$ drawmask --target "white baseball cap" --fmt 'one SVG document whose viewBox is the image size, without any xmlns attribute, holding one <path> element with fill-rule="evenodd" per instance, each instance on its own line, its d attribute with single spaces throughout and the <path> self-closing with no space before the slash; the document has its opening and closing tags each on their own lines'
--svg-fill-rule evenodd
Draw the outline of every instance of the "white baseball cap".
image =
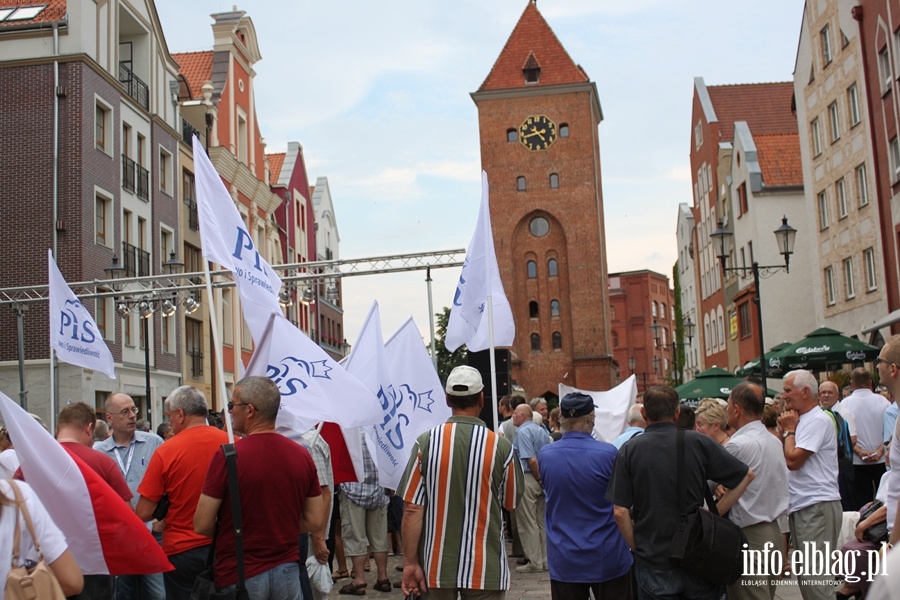
<svg viewBox="0 0 900 600">
<path fill-rule="evenodd" d="M 484 386 L 480 372 L 475 368 L 468 366 L 459 366 L 454 368 L 448 377 L 446 385 L 446 393 L 455 396 L 467 396 L 475 394 L 482 391 Z"/>
</svg>

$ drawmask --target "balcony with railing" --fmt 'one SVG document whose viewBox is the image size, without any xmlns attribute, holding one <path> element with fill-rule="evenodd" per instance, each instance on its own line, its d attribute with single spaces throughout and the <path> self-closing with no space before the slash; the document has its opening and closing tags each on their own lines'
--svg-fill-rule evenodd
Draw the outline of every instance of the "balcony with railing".
<svg viewBox="0 0 900 600">
<path fill-rule="evenodd" d="M 192 377 L 197 378 L 201 377 L 203 374 L 203 353 L 197 348 L 187 349 L 187 354 L 190 359 L 191 365 L 191 371 Z"/>
<path fill-rule="evenodd" d="M 145 200 L 149 200 L 149 171 L 140 165 L 136 163 L 137 181 L 137 189 L 136 193 L 139 198 Z"/>
<path fill-rule="evenodd" d="M 146 83 L 135 75 L 125 62 L 119 62 L 119 81 L 125 89 L 127 94 L 140 105 L 146 109 L 149 109 L 149 89 Z"/>
<path fill-rule="evenodd" d="M 188 224 L 190 229 L 195 231 L 199 229 L 199 224 L 198 207 L 196 202 L 193 198 L 185 197 L 184 202 L 187 208 L 188 216 Z"/>
<path fill-rule="evenodd" d="M 122 186 L 126 191 L 135 192 L 135 171 L 136 163 L 124 154 L 122 156 Z"/>
<path fill-rule="evenodd" d="M 199 139 L 203 139 L 199 131 L 190 124 L 186 119 L 182 118 L 182 136 L 184 143 L 190 146 L 192 143 L 192 138 L 195 134 Z"/>
<path fill-rule="evenodd" d="M 122 246 L 123 264 L 126 277 L 138 277 L 150 275 L 150 253 L 140 249 L 127 242 L 123 242 Z"/>
</svg>

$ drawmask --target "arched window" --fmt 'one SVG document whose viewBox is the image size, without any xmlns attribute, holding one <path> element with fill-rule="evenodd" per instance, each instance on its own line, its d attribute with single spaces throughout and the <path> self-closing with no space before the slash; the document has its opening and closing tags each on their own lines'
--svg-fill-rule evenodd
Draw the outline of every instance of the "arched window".
<svg viewBox="0 0 900 600">
<path fill-rule="evenodd" d="M 614 305 L 610 305 L 610 319 L 615 321 L 616 317 L 616 310 Z"/>
<path fill-rule="evenodd" d="M 551 317 L 560 317 L 560 304 L 558 300 L 554 299 L 555 300 L 551 300 L 550 305 Z"/>
<path fill-rule="evenodd" d="M 537 352 L 541 350 L 541 342 L 540 335 L 534 332 L 531 336 L 531 350 Z"/>
<path fill-rule="evenodd" d="M 562 348 L 561 336 L 561 332 L 553 332 L 552 337 L 552 346 L 554 350 L 558 350 Z"/>
<path fill-rule="evenodd" d="M 517 190 L 520 191 L 525 191 L 526 189 L 526 178 L 523 176 L 518 176 L 517 179 Z"/>
<path fill-rule="evenodd" d="M 539 318 L 539 307 L 538 302 L 534 301 L 529 301 L 529 318 Z"/>
<path fill-rule="evenodd" d="M 558 174 L 554 173 L 552 173 L 549 178 L 549 184 L 551 189 L 558 189 L 559 187 L 559 178 Z"/>
<path fill-rule="evenodd" d="M 527 278 L 537 278 L 537 272 L 536 261 L 530 259 L 527 263 Z"/>
<path fill-rule="evenodd" d="M 548 260 L 548 274 L 550 277 L 554 277 L 558 276 L 558 264 L 556 259 L 552 258 Z"/>
<path fill-rule="evenodd" d="M 665 303 L 661 303 L 660 306 L 660 313 L 659 317 L 664 320 L 668 318 L 667 313 L 667 308 Z"/>
<path fill-rule="evenodd" d="M 510 128 L 508 129 L 507 130 L 507 141 L 510 142 L 516 142 L 518 139 L 518 134 L 516 129 L 514 128 Z"/>
<path fill-rule="evenodd" d="M 652 317 L 657 317 L 657 305 L 656 301 L 652 301 L 651 303 L 651 307 Z"/>
<path fill-rule="evenodd" d="M 562 138 L 568 138 L 570 133 L 569 129 L 569 125 L 566 123 L 561 123 L 559 127 L 559 136 Z"/>
</svg>

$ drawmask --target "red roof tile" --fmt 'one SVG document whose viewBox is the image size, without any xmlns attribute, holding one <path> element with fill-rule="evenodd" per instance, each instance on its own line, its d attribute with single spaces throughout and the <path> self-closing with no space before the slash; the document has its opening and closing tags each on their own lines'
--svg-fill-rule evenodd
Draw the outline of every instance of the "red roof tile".
<svg viewBox="0 0 900 600">
<path fill-rule="evenodd" d="M 533 2 L 529 1 L 524 11 L 487 77 L 478 90 L 483 91 L 525 87 L 588 82 L 587 74 L 573 61 Z M 523 69 L 528 62 L 531 67 L 535 62 L 540 68 L 540 77 L 538 83 L 525 83 Z"/>
<path fill-rule="evenodd" d="M 204 82 L 212 79 L 213 55 L 213 51 L 201 51 L 197 52 L 175 53 L 171 55 L 180 66 L 179 73 L 183 75 L 189 84 L 191 91 L 191 96 L 196 99 L 202 98 L 201 88 Z"/>
<path fill-rule="evenodd" d="M 757 150 L 757 159 L 759 163 L 764 185 L 769 188 L 773 187 L 803 185 L 803 175 L 800 150 L 799 135 L 795 133 L 783 134 L 753 135 Z"/>
<path fill-rule="evenodd" d="M 776 133 L 798 133 L 797 119 L 791 110 L 791 101 L 793 93 L 793 82 L 780 82 L 768 83 L 715 86 L 708 86 L 707 90 L 719 123 L 720 141 L 732 141 L 735 121 L 746 121 L 754 137 L 761 135 Z"/>
<path fill-rule="evenodd" d="M 0 28 L 6 27 L 10 28 L 49 22 L 60 20 L 66 15 L 66 0 L 0 0 L 0 9 L 16 7 L 32 7 L 45 6 L 34 18 L 28 19 L 19 19 L 9 20 L 5 19 L 0 22 Z M 15 16 L 11 14 L 8 16 Z"/>
<path fill-rule="evenodd" d="M 269 161 L 269 168 L 270 172 L 269 183 L 271 185 L 276 185 L 278 182 L 285 158 L 286 153 L 273 153 L 271 154 L 265 154 Z"/>
</svg>

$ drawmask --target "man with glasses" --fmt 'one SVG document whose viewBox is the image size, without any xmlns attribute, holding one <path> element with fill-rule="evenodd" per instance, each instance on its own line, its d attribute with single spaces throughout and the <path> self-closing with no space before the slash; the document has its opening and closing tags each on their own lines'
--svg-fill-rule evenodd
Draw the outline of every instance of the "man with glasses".
<svg viewBox="0 0 900 600">
<path fill-rule="evenodd" d="M 131 501 L 133 507 L 137 505 L 138 486 L 143 478 L 151 458 L 157 448 L 162 444 L 163 440 L 157 435 L 136 430 L 136 424 L 139 411 L 132 397 L 123 393 L 113 393 L 107 398 L 105 406 L 106 412 L 105 418 L 111 432 L 109 437 L 94 444 L 94 449 L 102 452 L 112 458 L 122 473 L 130 490 L 134 495 Z M 146 600 L 165 600 L 165 592 L 162 573 L 149 575 L 127 575 L 116 578 L 116 596 L 118 600 L 126 600 L 137 597 L 136 591 L 139 585 L 142 590 L 140 597 Z"/>
<path fill-rule="evenodd" d="M 194 531 L 193 518 L 212 456 L 228 441 L 226 433 L 207 424 L 208 404 L 202 392 L 190 386 L 180 386 L 165 400 L 165 412 L 176 434 L 153 453 L 138 489 L 140 497 L 136 510 L 137 515 L 146 522 L 152 519 L 159 503 L 166 495 L 169 505 L 165 517 L 166 524 L 163 534 L 163 548 L 175 570 L 163 574 L 167 600 L 189 600 L 194 580 L 205 567 L 211 539 Z"/>
</svg>

